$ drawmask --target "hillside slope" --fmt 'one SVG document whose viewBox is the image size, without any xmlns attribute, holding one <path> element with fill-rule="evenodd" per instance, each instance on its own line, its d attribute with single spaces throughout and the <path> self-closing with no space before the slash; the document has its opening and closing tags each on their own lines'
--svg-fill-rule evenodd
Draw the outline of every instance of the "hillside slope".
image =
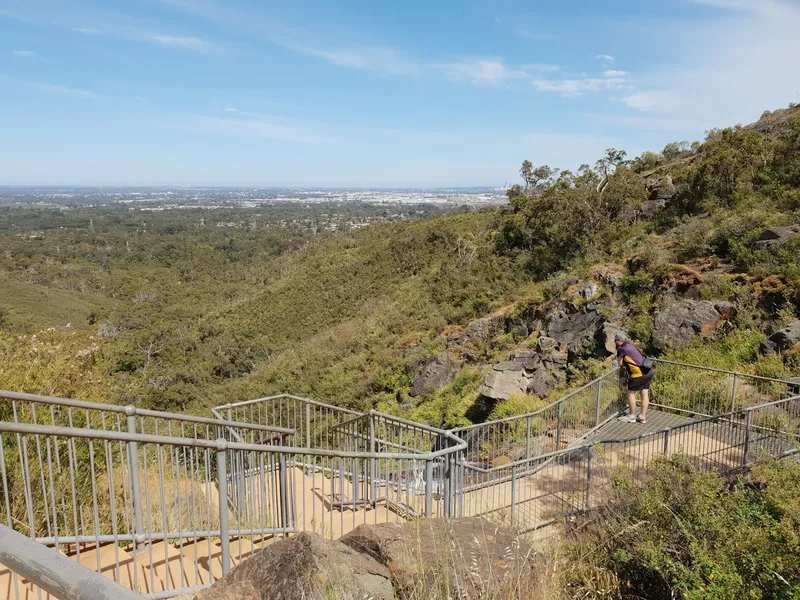
<svg viewBox="0 0 800 600">
<path fill-rule="evenodd" d="M 190 222 L 139 221 L 96 213 L 93 228 L 64 227 L 56 214 L 46 243 L 12 245 L 2 260 L 5 286 L 11 291 L 19 281 L 53 290 L 53 305 L 38 308 L 15 294 L 0 336 L 0 387 L 203 412 L 210 405 L 290 390 L 359 409 L 374 406 L 435 423 L 456 424 L 474 418 L 524 411 L 603 370 L 605 325 L 627 330 L 647 351 L 770 374 L 791 375 L 797 367 L 793 352 L 759 357 L 758 344 L 795 317 L 800 305 L 800 236 L 794 236 L 800 199 L 800 108 L 770 113 L 751 126 L 712 131 L 703 144 L 676 143 L 630 160 L 613 149 L 593 167 L 573 172 L 523 165 L 523 185 L 510 189 L 508 208 L 450 215 L 426 221 L 378 225 L 348 233 L 310 239 L 292 235 L 204 228 Z M 560 368 L 536 392 L 518 397 L 492 397 L 483 383 L 493 366 L 521 352 L 541 354 L 543 343 Z M 671 311 L 682 316 L 683 311 L 717 310 L 714 327 L 697 326 L 703 335 L 683 335 L 677 343 L 657 331 Z M 42 333 L 30 328 L 70 314 L 83 326 Z M 70 309 L 77 284 L 96 300 L 96 305 Z M 19 301 L 33 312 L 26 326 L 15 317 Z M 771 227 L 778 239 L 759 241 Z M 93 216 L 88 212 L 75 215 L 76 224 Z"/>
</svg>

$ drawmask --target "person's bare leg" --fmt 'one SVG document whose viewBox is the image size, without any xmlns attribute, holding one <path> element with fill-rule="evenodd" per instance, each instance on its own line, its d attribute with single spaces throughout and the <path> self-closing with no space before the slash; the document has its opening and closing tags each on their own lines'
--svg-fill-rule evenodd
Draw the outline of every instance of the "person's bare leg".
<svg viewBox="0 0 800 600">
<path fill-rule="evenodd" d="M 634 391 L 627 391 L 628 407 L 628 414 L 635 416 L 636 410 L 636 396 Z"/>
<path fill-rule="evenodd" d="M 649 404 L 649 389 L 645 389 L 641 391 L 641 412 L 640 414 L 642 419 L 646 419 L 646 416 Z"/>
</svg>

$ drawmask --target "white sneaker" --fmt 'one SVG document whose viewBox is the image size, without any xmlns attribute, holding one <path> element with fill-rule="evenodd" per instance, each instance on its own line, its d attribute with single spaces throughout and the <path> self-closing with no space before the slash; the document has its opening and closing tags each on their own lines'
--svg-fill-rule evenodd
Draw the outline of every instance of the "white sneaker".
<svg viewBox="0 0 800 600">
<path fill-rule="evenodd" d="M 637 417 L 634 415 L 630 414 L 626 414 L 620 417 L 617 419 L 621 422 L 626 423 L 634 423 L 637 421 Z"/>
</svg>

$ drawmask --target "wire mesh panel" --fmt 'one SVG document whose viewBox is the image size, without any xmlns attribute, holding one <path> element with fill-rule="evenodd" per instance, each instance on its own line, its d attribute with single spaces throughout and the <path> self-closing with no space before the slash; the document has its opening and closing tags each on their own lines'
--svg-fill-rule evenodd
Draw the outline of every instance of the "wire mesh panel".
<svg viewBox="0 0 800 600">
<path fill-rule="evenodd" d="M 214 413 L 219 419 L 258 425 L 293 429 L 295 433 L 292 444 L 297 447 L 325 449 L 334 449 L 339 440 L 331 434 L 332 428 L 339 424 L 350 420 L 363 414 L 355 411 L 322 403 L 309 399 L 286 394 L 274 396 L 225 405 L 214 409 Z"/>
</svg>

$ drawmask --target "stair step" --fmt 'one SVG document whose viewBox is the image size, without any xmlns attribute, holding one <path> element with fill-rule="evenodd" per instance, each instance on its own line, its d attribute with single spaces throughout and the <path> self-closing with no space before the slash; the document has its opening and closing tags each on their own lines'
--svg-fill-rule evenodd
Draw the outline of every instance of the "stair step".
<svg viewBox="0 0 800 600">
<path fill-rule="evenodd" d="M 162 541 L 142 548 L 137 557 L 137 561 L 148 574 L 148 579 L 151 571 L 156 580 L 163 582 L 166 589 L 171 590 L 211 583 L 209 572 L 195 559 L 199 559 L 203 556 L 198 552 L 196 558 L 193 543 L 184 543 L 182 547 L 173 545 Z"/>
</svg>

